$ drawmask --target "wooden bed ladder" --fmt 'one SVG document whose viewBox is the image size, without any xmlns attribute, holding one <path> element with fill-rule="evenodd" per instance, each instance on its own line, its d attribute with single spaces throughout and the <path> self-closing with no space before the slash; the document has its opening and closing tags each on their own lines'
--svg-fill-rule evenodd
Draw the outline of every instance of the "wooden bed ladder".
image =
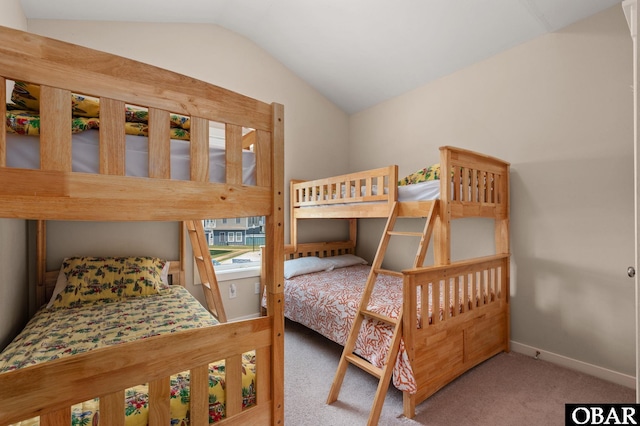
<svg viewBox="0 0 640 426">
<path fill-rule="evenodd" d="M 205 234 L 203 225 L 201 220 L 192 220 L 188 221 L 184 221 L 191 243 L 196 264 L 202 283 L 204 293 L 209 311 L 222 323 L 226 323 L 227 321 L 217 280 Z"/>
<path fill-rule="evenodd" d="M 429 210 L 425 212 L 426 222 L 423 232 L 404 232 L 394 231 L 395 223 L 399 213 L 399 206 L 396 201 L 391 210 L 365 286 L 357 314 L 344 347 L 334 379 L 326 403 L 331 404 L 337 400 L 349 363 L 354 365 L 379 379 L 379 382 L 368 421 L 369 426 L 377 425 L 391 378 L 396 357 L 398 353 L 402 334 L 402 307 L 398 313 L 397 318 L 388 317 L 368 310 L 368 304 L 374 289 L 377 276 L 383 274 L 402 277 L 402 273 L 381 268 L 385 254 L 392 236 L 419 237 L 420 241 L 413 267 L 423 266 L 433 226 L 433 217 L 436 203 L 432 203 Z M 391 345 L 383 367 L 379 368 L 354 353 L 356 343 L 364 318 L 370 318 L 391 325 L 394 331 L 392 336 Z"/>
</svg>

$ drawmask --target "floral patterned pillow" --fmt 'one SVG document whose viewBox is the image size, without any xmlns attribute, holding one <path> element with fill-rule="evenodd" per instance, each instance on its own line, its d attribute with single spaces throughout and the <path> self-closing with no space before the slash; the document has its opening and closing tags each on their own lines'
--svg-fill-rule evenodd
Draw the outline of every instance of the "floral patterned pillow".
<svg viewBox="0 0 640 426">
<path fill-rule="evenodd" d="M 36 136 L 40 135 L 40 116 L 38 112 L 23 110 L 16 110 L 8 108 L 6 112 L 6 127 L 9 132 L 16 133 L 21 135 Z M 71 133 L 77 133 L 91 129 L 97 129 L 99 126 L 99 120 L 96 118 L 80 117 L 72 117 L 71 124 Z"/>
<path fill-rule="evenodd" d="M 398 185 L 401 186 L 413 184 L 431 180 L 440 180 L 440 164 L 438 163 L 433 165 L 419 170 L 399 180 Z"/>
<path fill-rule="evenodd" d="M 63 260 L 62 271 L 66 275 L 67 283 L 63 290 L 56 296 L 51 305 L 53 308 L 76 307 L 85 304 L 106 303 L 119 301 L 129 297 L 145 296 L 155 294 L 164 286 L 161 279 L 165 260 L 152 257 L 74 257 Z"/>
<path fill-rule="evenodd" d="M 40 87 L 39 85 L 24 82 L 16 81 L 12 93 L 11 100 L 17 105 L 22 108 L 33 111 L 39 111 Z M 97 98 L 76 94 L 72 94 L 72 116 L 99 118 L 99 101 Z"/>
<path fill-rule="evenodd" d="M 149 114 L 147 109 L 144 109 L 127 105 L 125 109 L 125 121 L 131 123 L 143 123 L 147 124 L 149 120 L 148 118 Z M 170 115 L 170 126 L 173 128 L 179 128 L 189 130 L 190 128 L 190 117 L 172 113 Z"/>
</svg>

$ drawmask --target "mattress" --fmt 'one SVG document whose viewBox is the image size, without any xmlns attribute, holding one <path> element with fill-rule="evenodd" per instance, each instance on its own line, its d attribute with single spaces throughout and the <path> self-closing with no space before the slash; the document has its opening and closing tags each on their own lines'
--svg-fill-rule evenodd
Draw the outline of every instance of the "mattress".
<svg viewBox="0 0 640 426">
<path fill-rule="evenodd" d="M 24 329 L 0 355 L 0 373 L 5 372 L 99 348 L 177 331 L 217 325 L 217 320 L 185 289 L 178 286 L 166 286 L 159 294 L 142 297 L 129 297 L 123 302 L 91 304 L 76 308 L 58 309 L 43 308 L 37 312 Z M 188 424 L 189 394 L 189 375 L 187 371 L 171 376 L 171 406 L 172 424 Z M 148 400 L 146 383 L 125 391 L 126 425 L 145 424 L 148 417 Z M 224 361 L 209 365 L 210 407 L 210 419 L 214 421 L 224 417 Z M 255 405 L 255 355 L 251 352 L 243 355 L 243 407 Z M 73 424 L 92 424 L 98 408 L 97 399 L 76 405 L 72 408 Z M 38 419 L 29 419 L 19 425 L 38 425 Z"/>
<path fill-rule="evenodd" d="M 95 129 L 73 134 L 72 143 L 72 168 L 73 172 L 94 173 L 99 173 L 99 131 Z M 13 133 L 7 133 L 7 167 L 34 169 L 40 168 L 39 136 L 24 136 Z M 148 177 L 148 160 L 147 137 L 134 135 L 126 135 L 126 175 L 134 177 Z M 190 141 L 171 139 L 171 179 L 182 180 L 190 180 Z M 211 144 L 209 151 L 209 169 L 211 182 L 226 182 L 225 151 L 222 144 Z M 250 151 L 243 151 L 243 184 L 256 185 L 255 175 L 256 167 L 255 154 Z"/>
<path fill-rule="evenodd" d="M 371 267 L 365 264 L 354 265 L 326 270 L 314 269 L 319 272 L 301 273 L 285 280 L 284 296 L 285 300 L 284 317 L 301 324 L 319 333 L 329 339 L 343 346 L 346 342 L 356 315 Z M 383 367 L 392 340 L 393 328 L 389 324 L 366 318 L 363 322 L 355 347 L 354 352 L 379 368 Z M 379 274 L 376 281 L 367 309 L 387 317 L 397 318 L 403 302 L 403 281 L 401 277 Z M 428 323 L 432 323 L 434 312 L 442 319 L 445 315 L 451 317 L 455 308 L 459 313 L 486 302 L 487 298 L 496 299 L 493 290 L 489 293 L 478 288 L 474 294 L 471 284 L 467 283 L 468 299 L 464 302 L 467 306 L 463 310 L 463 290 L 459 287 L 460 299 L 457 306 L 445 306 L 444 298 L 445 290 L 441 281 L 439 306 L 434 311 L 431 285 L 427 290 L 428 300 L 427 306 L 428 312 L 425 316 L 418 308 L 417 326 L 420 327 L 424 316 Z M 399 352 L 394 364 L 393 373 L 393 385 L 400 390 L 414 393 L 417 389 L 413 372 L 402 340 Z M 422 306 L 421 293 L 417 292 L 417 307 Z M 454 294 L 454 282 L 449 282 L 449 294 Z"/>
<path fill-rule="evenodd" d="M 440 199 L 440 180 L 431 180 L 423 182 L 407 185 L 398 186 L 398 201 L 402 202 L 415 201 L 423 201 Z"/>
<path fill-rule="evenodd" d="M 341 345 L 345 344 L 358 309 L 361 297 L 370 269 L 368 265 L 357 265 L 328 271 L 299 275 L 285 281 L 285 317 L 302 324 Z M 382 368 L 390 346 L 393 331 L 390 325 L 366 318 L 355 346 L 355 352 L 376 366 Z M 380 275 L 377 280 L 368 309 L 392 318 L 397 318 L 402 301 L 402 278 L 385 275 Z M 411 367 L 403 343 L 395 363 L 393 373 L 393 385 L 403 391 L 415 392 L 417 388 Z"/>
</svg>

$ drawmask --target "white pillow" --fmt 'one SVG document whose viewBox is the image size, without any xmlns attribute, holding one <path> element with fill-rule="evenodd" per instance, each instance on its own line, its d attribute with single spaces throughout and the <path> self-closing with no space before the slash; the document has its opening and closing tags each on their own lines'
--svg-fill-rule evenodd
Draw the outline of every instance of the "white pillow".
<svg viewBox="0 0 640 426">
<path fill-rule="evenodd" d="M 326 259 L 313 256 L 309 256 L 288 260 L 284 262 L 284 275 L 287 280 L 298 275 L 306 274 L 316 272 L 325 271 L 329 271 L 333 269 L 333 264 Z"/>
<path fill-rule="evenodd" d="M 350 266 L 363 264 L 367 264 L 368 262 L 362 258 L 352 254 L 344 254 L 346 255 L 341 255 L 325 258 L 333 265 L 333 269 L 336 269 Z"/>
<path fill-rule="evenodd" d="M 60 268 L 56 283 L 51 298 L 45 308 L 50 308 L 55 300 L 57 295 L 63 291 L 67 284 L 67 280 L 62 268 Z"/>
<path fill-rule="evenodd" d="M 170 285 L 168 276 L 169 274 L 170 261 L 166 261 L 164 266 L 161 272 L 161 276 L 160 276 L 162 283 L 167 284 L 165 285 Z"/>
</svg>

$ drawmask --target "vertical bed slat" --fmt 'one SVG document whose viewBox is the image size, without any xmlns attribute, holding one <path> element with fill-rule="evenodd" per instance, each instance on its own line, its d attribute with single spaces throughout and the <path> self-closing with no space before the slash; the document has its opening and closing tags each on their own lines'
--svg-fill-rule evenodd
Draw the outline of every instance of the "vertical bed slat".
<svg viewBox="0 0 640 426">
<path fill-rule="evenodd" d="M 107 395 L 101 396 L 99 401 L 100 417 L 100 422 L 105 425 L 124 426 L 125 422 L 125 393 L 124 389 Z"/>
<path fill-rule="evenodd" d="M 192 181 L 209 182 L 209 154 L 208 150 L 209 142 L 209 125 L 208 120 L 197 117 L 191 117 L 190 138 L 190 178 Z"/>
<path fill-rule="evenodd" d="M 59 409 L 40 416 L 40 426 L 52 426 L 65 425 L 70 424 L 71 420 L 71 407 L 67 407 L 65 408 Z"/>
<path fill-rule="evenodd" d="M 46 86 L 41 86 L 41 95 L 40 109 L 41 115 L 40 158 L 41 168 L 45 170 L 51 170 L 67 172 L 72 172 L 71 129 L 70 123 L 72 119 L 71 106 L 71 92 L 67 90 L 58 89 Z"/>
<path fill-rule="evenodd" d="M 225 127 L 226 159 L 226 183 L 231 184 L 242 184 L 242 127 L 240 126 L 229 124 L 227 123 Z"/>
<path fill-rule="evenodd" d="M 440 290 L 441 284 L 440 280 L 434 280 L 432 284 L 432 324 L 436 324 L 440 322 Z"/>
<path fill-rule="evenodd" d="M 226 416 L 228 417 L 236 415 L 242 411 L 242 355 L 237 355 L 232 357 L 227 358 L 225 362 L 225 381 L 226 385 L 225 392 Z"/>
<path fill-rule="evenodd" d="M 125 168 L 126 158 L 125 113 L 125 102 L 106 98 L 100 98 L 100 129 L 99 127 L 100 139 L 99 149 L 100 155 L 100 173 L 105 174 L 123 176 L 127 173 Z"/>
<path fill-rule="evenodd" d="M 451 287 L 453 282 L 453 278 L 447 278 L 444 283 L 444 295 L 443 316 L 443 320 L 445 320 L 452 316 L 450 312 L 453 305 L 451 302 Z"/>
<path fill-rule="evenodd" d="M 149 177 L 171 179 L 170 160 L 170 116 L 169 112 L 153 108 L 149 108 L 148 147 L 149 156 L 148 160 L 149 164 Z"/>
<path fill-rule="evenodd" d="M 254 150 L 256 154 L 257 163 L 256 166 L 256 185 L 263 187 L 271 187 L 271 173 L 272 175 L 271 155 L 264 155 L 272 151 L 271 142 L 271 137 L 270 132 L 260 130 L 254 131 L 255 137 Z M 297 199 L 299 200 L 300 195 L 297 195 Z"/>
<path fill-rule="evenodd" d="M 256 396 L 258 405 L 265 403 L 271 399 L 270 385 L 271 381 L 270 369 L 268 368 L 271 362 L 270 359 L 270 353 L 269 348 L 261 348 L 256 351 Z"/>
<path fill-rule="evenodd" d="M 171 423 L 170 408 L 170 377 L 168 376 L 149 382 L 148 386 L 149 394 L 149 425 L 168 425 Z"/>
<path fill-rule="evenodd" d="M 207 424 L 209 423 L 209 408 L 208 391 L 209 387 L 208 383 L 209 375 L 209 368 L 207 364 L 190 369 L 190 423 L 194 425 Z"/>
</svg>

